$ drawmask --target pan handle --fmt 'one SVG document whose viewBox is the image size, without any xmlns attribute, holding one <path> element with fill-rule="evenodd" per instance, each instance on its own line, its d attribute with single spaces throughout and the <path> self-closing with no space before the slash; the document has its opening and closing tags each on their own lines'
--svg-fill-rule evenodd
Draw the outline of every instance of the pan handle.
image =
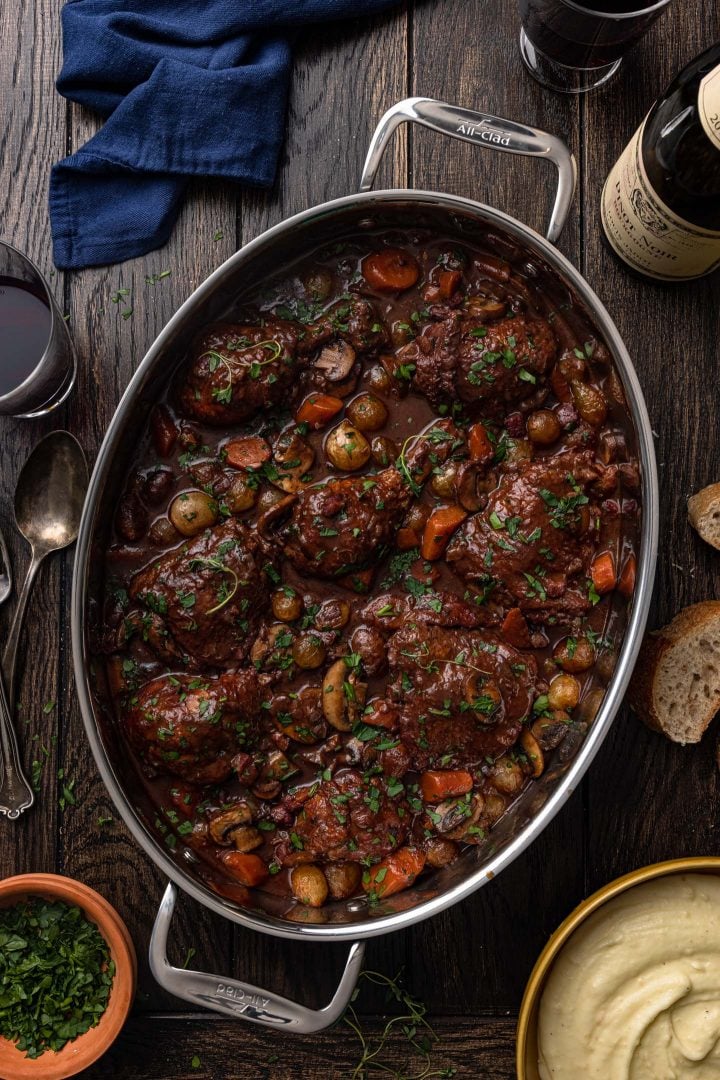
<svg viewBox="0 0 720 1080">
<path fill-rule="evenodd" d="M 154 978 L 168 992 L 193 1004 L 272 1028 L 298 1034 L 308 1034 L 322 1030 L 334 1024 L 342 1015 L 349 1002 L 359 976 L 364 953 L 364 942 L 353 942 L 339 986 L 329 1004 L 320 1010 L 312 1010 L 271 992 L 249 984 L 203 972 L 181 969 L 172 966 L 167 958 L 167 939 L 177 897 L 177 886 L 168 882 L 154 925 L 149 946 L 149 963 Z"/>
<path fill-rule="evenodd" d="M 542 130 L 484 113 L 451 105 L 430 98 L 416 97 L 400 101 L 384 114 L 373 135 L 363 169 L 359 191 L 365 192 L 371 189 L 383 154 L 395 129 L 404 122 L 418 123 L 439 133 L 489 148 L 509 153 L 547 158 L 554 164 L 558 173 L 557 193 L 546 237 L 552 243 L 556 243 L 566 223 L 577 180 L 577 166 L 574 156 L 560 139 Z"/>
</svg>

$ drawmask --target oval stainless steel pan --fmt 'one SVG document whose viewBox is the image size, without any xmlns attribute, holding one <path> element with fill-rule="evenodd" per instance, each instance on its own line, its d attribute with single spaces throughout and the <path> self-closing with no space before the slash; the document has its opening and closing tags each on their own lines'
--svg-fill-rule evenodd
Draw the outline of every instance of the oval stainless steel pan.
<svg viewBox="0 0 720 1080">
<path fill-rule="evenodd" d="M 336 1021 L 348 1002 L 362 960 L 362 939 L 395 930 L 438 913 L 472 893 L 509 865 L 541 832 L 573 792 L 604 740 L 626 689 L 645 626 L 654 575 L 658 522 L 658 489 L 652 434 L 640 386 L 626 349 L 608 313 L 578 271 L 554 247 L 567 217 L 575 185 L 575 162 L 564 144 L 549 134 L 499 118 L 422 98 L 402 101 L 384 116 L 372 140 L 358 194 L 327 202 L 288 219 L 252 241 L 215 271 L 178 310 L 149 350 L 123 396 L 100 449 L 90 485 L 77 544 L 72 605 L 72 639 L 77 687 L 85 726 L 100 773 L 121 816 L 143 849 L 171 881 L 160 907 L 150 948 L 151 970 L 166 989 L 188 1001 L 272 1027 L 303 1032 L 318 1030 Z M 471 241 L 491 232 L 521 251 L 523 272 L 544 274 L 562 288 L 612 355 L 627 400 L 631 441 L 640 466 L 642 484 L 641 523 L 636 590 L 615 669 L 598 713 L 586 735 L 562 761 L 553 762 L 543 776 L 531 784 L 493 830 L 485 846 L 469 851 L 453 864 L 371 910 L 360 900 L 332 904 L 324 924 L 301 924 L 286 919 L 276 899 L 258 893 L 249 908 L 212 892 L 195 871 L 191 850 L 168 851 L 152 824 L 154 816 L 143 803 L 141 788 L 123 750 L 104 683 L 102 664 L 93 654 L 92 639 L 101 603 L 103 547 L 121 482 L 149 412 L 198 329 L 226 312 L 245 290 L 331 240 L 365 230 L 425 226 Z M 174 969 L 167 960 L 165 946 L 178 886 L 208 907 L 245 926 L 276 936 L 309 940 L 354 942 L 340 987 L 328 1008 L 314 1012 L 264 990 L 210 974 Z M 382 153 L 397 125 L 408 120 L 486 148 L 549 159 L 558 171 L 558 189 L 546 240 L 516 219 L 484 204 L 436 192 L 402 190 L 370 191 Z"/>
</svg>

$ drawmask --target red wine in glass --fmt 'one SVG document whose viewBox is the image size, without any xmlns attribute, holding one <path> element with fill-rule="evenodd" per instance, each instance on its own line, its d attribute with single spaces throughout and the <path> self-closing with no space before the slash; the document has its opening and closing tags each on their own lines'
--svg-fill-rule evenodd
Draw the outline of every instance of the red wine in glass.
<svg viewBox="0 0 720 1080">
<path fill-rule="evenodd" d="M 43 296 L 28 283 L 12 278 L 0 277 L 0 396 L 7 394 L 17 388 L 30 376 L 41 360 L 50 337 L 52 318 L 50 309 Z"/>
<path fill-rule="evenodd" d="M 64 320 L 40 272 L 28 258 L 6 242 L 0 241 L 0 415 L 12 415 L 29 417 L 43 415 L 64 401 L 74 384 L 76 365 L 74 349 Z"/>
<path fill-rule="evenodd" d="M 522 25 L 520 46 L 523 60 L 533 76 L 546 86 L 559 91 L 577 93 L 602 85 L 616 72 L 626 52 L 640 39 L 672 0 L 656 0 L 652 3 L 642 0 L 519 0 Z"/>
</svg>

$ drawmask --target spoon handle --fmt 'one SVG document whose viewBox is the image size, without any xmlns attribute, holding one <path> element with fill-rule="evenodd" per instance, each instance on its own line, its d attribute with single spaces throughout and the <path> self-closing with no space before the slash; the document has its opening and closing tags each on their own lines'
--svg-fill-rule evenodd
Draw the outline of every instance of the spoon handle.
<svg viewBox="0 0 720 1080">
<path fill-rule="evenodd" d="M 0 815 L 4 814 L 11 820 L 17 819 L 23 811 L 31 807 L 34 801 L 34 794 L 22 770 L 17 739 L 13 726 L 11 714 L 5 689 L 4 679 L 0 675 L 0 748 L 2 756 L 2 778 L 0 782 Z"/>
<path fill-rule="evenodd" d="M 42 556 L 38 558 L 34 552 L 26 574 L 13 618 L 2 659 L 2 671 L 7 689 L 7 700 L 11 715 L 14 708 L 16 692 L 16 664 L 18 648 L 26 611 L 29 595 L 38 569 L 42 560 Z"/>
</svg>

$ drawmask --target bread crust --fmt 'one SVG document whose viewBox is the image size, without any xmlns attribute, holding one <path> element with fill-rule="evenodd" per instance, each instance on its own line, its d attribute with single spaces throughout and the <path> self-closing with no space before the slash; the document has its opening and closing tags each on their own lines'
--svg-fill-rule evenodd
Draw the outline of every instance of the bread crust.
<svg viewBox="0 0 720 1080">
<path fill-rule="evenodd" d="M 629 704 L 647 727 L 664 735 L 675 742 L 685 742 L 668 730 L 655 706 L 654 698 L 655 678 L 665 655 L 677 643 L 690 636 L 696 636 L 709 624 L 716 622 L 720 629 L 720 600 L 709 600 L 688 606 L 679 612 L 668 625 L 646 635 L 642 645 L 628 693 Z M 704 733 L 715 715 L 714 709 L 703 718 L 702 729 Z"/>
<path fill-rule="evenodd" d="M 709 514 L 720 509 L 720 482 L 716 482 L 702 489 L 688 499 L 688 516 L 691 523 L 703 540 L 715 548 L 720 550 L 720 525 L 716 523 L 710 527 L 706 519 Z M 711 536 L 713 532 L 717 534 L 715 537 Z"/>
<path fill-rule="evenodd" d="M 654 675 L 663 654 L 669 646 L 669 642 L 663 639 L 659 630 L 645 636 L 639 653 L 634 672 L 627 694 L 629 704 L 649 729 L 665 733 L 653 705 L 653 683 Z"/>
</svg>

